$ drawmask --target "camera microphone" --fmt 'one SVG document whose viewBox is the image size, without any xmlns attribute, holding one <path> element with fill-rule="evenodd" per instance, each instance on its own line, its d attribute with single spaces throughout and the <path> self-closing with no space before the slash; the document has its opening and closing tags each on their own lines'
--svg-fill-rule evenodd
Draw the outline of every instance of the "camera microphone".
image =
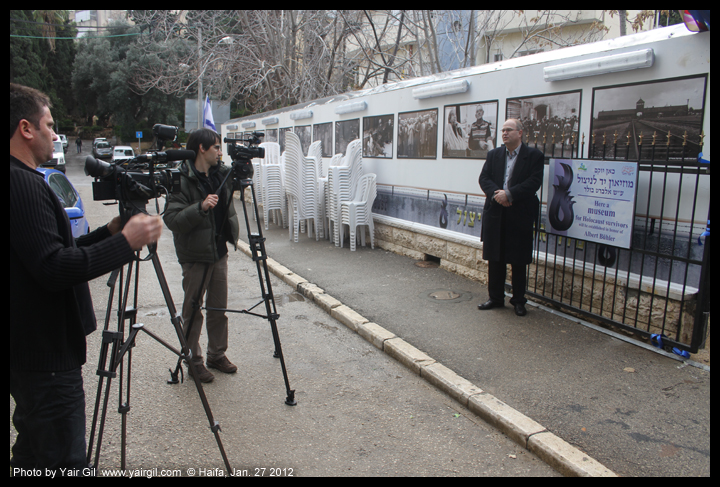
<svg viewBox="0 0 720 487">
<path fill-rule="evenodd" d="M 164 152 L 157 152 L 140 155 L 136 157 L 136 162 L 165 162 L 180 161 L 188 159 L 194 161 L 196 157 L 195 151 L 190 150 L 168 150 Z"/>
<path fill-rule="evenodd" d="M 167 157 L 167 161 L 171 161 L 190 160 L 194 161 L 196 157 L 196 153 L 191 150 L 166 150 Z"/>
</svg>

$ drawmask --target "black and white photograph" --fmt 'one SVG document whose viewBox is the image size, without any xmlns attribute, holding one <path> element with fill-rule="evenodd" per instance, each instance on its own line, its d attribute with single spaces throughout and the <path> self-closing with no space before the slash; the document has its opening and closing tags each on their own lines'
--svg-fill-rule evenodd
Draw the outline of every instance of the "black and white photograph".
<svg viewBox="0 0 720 487">
<path fill-rule="evenodd" d="M 351 119 L 353 120 L 341 121 L 336 122 L 335 127 L 335 154 L 342 153 L 344 156 L 348 144 L 354 140 L 360 138 L 360 119 Z"/>
<path fill-rule="evenodd" d="M 300 140 L 303 154 L 307 155 L 307 152 L 312 142 L 312 132 L 311 128 L 308 124 L 307 126 L 296 126 L 293 131 L 297 135 Z"/>
<path fill-rule="evenodd" d="M 334 155 L 332 151 L 333 147 L 332 142 L 332 121 L 327 123 L 313 125 L 313 141 L 319 140 L 321 141 L 322 157 L 331 157 Z"/>
<path fill-rule="evenodd" d="M 593 89 L 593 110 L 591 132 L 594 136 L 594 154 L 601 155 L 604 151 L 605 157 L 614 157 L 614 142 L 617 137 L 618 144 L 626 145 L 630 142 L 628 159 L 637 159 L 637 146 L 650 147 L 656 134 L 656 144 L 666 150 L 670 158 L 677 158 L 682 156 L 684 136 L 687 132 L 684 157 L 695 158 L 700 151 L 699 141 L 705 104 L 706 76 L 666 80 L 647 83 L 597 88 Z M 668 147 L 668 133 L 670 133 L 670 142 Z M 605 139 L 606 146 L 602 147 Z"/>
<path fill-rule="evenodd" d="M 569 92 L 540 95 L 528 97 L 507 98 L 506 119 L 513 118 L 521 120 L 525 128 L 523 142 L 544 151 L 547 157 L 569 157 L 573 155 L 577 156 L 579 145 L 579 128 L 581 97 L 581 90 Z M 571 153 L 574 145 L 574 154 Z"/>
<path fill-rule="evenodd" d="M 398 115 L 398 145 L 397 158 L 437 159 L 438 111 L 437 109 L 400 113 Z"/>
<path fill-rule="evenodd" d="M 263 131 L 265 135 L 263 139 L 262 138 L 263 142 L 278 142 L 278 129 L 267 129 Z"/>
<path fill-rule="evenodd" d="M 444 158 L 472 158 L 485 159 L 488 151 L 496 148 L 498 101 L 480 102 L 466 104 L 445 106 L 443 118 L 444 127 L 443 136 L 443 149 L 442 154 Z"/>
<path fill-rule="evenodd" d="M 394 114 L 368 117 L 363 117 L 363 157 L 382 158 L 393 158 L 393 152 L 394 120 Z"/>
<path fill-rule="evenodd" d="M 278 142 L 280 146 L 281 154 L 285 149 L 285 136 L 286 132 L 291 131 L 293 131 L 292 127 L 284 127 L 279 129 L 279 140 Z"/>
</svg>

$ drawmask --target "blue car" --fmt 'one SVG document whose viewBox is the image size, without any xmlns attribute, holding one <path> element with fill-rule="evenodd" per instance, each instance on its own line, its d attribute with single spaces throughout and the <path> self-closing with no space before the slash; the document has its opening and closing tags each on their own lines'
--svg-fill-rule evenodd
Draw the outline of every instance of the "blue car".
<svg viewBox="0 0 720 487">
<path fill-rule="evenodd" d="M 73 237 L 77 238 L 89 232 L 89 225 L 86 219 L 85 214 L 84 206 L 79 194 L 64 174 L 57 170 L 40 167 L 36 171 L 43 173 L 45 180 L 56 195 L 63 206 L 70 220 Z"/>
</svg>

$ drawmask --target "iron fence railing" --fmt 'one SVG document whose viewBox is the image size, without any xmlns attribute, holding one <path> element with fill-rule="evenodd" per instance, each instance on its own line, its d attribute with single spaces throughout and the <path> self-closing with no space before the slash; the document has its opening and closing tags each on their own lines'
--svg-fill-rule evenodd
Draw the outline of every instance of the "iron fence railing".
<svg viewBox="0 0 720 487">
<path fill-rule="evenodd" d="M 644 339 L 652 340 L 654 335 L 662 335 L 664 347 L 696 352 L 704 344 L 709 314 L 709 247 L 710 167 L 700 159 L 704 136 L 701 132 L 693 141 L 687 131 L 682 135 L 659 133 L 657 124 L 634 120 L 611 134 L 594 134 L 586 147 L 585 134 L 578 145 L 576 133 L 561 136 L 558 141 L 544 135 L 540 141 L 535 134 L 527 134 L 526 143 L 539 149 L 549 158 L 581 158 L 639 163 L 639 175 L 632 247 L 626 249 L 553 235 L 545 231 L 546 205 L 542 203 L 539 219 L 536 223 L 534 263 L 528 267 L 528 294 L 544 301 L 612 326 L 628 330 Z M 539 200 L 547 200 L 543 186 Z M 649 128 L 652 135 L 644 135 Z"/>
</svg>

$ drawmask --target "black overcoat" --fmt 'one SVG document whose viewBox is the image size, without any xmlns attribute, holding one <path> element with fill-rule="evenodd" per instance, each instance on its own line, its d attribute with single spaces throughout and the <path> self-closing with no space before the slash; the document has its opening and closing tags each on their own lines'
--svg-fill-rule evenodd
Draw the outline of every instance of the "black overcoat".
<svg viewBox="0 0 720 487">
<path fill-rule="evenodd" d="M 502 189 L 506 165 L 506 149 L 504 145 L 489 152 L 484 166 L 479 177 L 479 185 L 487 197 L 482 213 L 481 228 L 481 239 L 483 243 L 483 259 L 521 265 L 526 265 L 532 263 L 533 237 L 533 223 L 538 219 L 539 201 L 536 194 L 542 183 L 544 167 L 544 154 L 538 150 L 522 144 L 510 179 L 508 183 L 508 188 L 512 196 L 512 205 L 507 208 L 490 199 L 497 189 Z"/>
</svg>

